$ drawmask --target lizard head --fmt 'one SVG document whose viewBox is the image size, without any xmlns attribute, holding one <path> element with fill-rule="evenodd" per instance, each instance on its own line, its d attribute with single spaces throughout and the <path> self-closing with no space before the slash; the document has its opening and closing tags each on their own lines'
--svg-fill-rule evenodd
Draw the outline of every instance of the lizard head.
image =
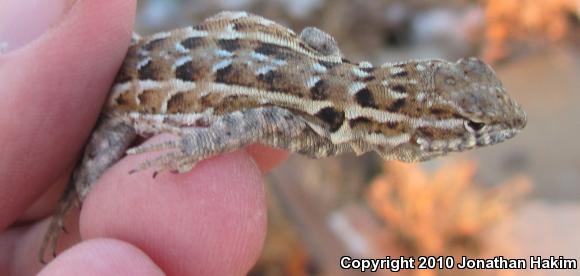
<svg viewBox="0 0 580 276">
<path fill-rule="evenodd" d="M 442 116 L 439 124 L 445 126 L 445 118 L 449 124 L 449 130 L 444 137 L 437 137 L 436 132 L 422 131 L 419 127 L 415 133 L 419 139 L 419 145 L 429 150 L 436 151 L 460 151 L 499 143 L 514 136 L 525 127 L 527 121 L 526 114 L 519 104 L 508 95 L 492 68 L 477 58 L 467 58 L 452 62 L 433 62 L 427 70 L 432 79 L 430 92 L 423 103 L 426 111 L 431 113 L 432 118 L 437 122 L 437 116 L 446 113 L 449 117 Z M 442 113 L 437 108 L 448 111 Z"/>
<path fill-rule="evenodd" d="M 519 104 L 512 99 L 506 92 L 502 84 L 490 66 L 476 58 L 468 58 L 452 62 L 437 60 L 429 60 L 417 62 L 413 68 L 424 81 L 422 89 L 415 89 L 414 100 L 407 110 L 403 107 L 402 111 L 412 110 L 421 115 L 410 121 L 409 133 L 410 137 L 409 143 L 400 145 L 400 149 L 391 149 L 387 154 L 394 152 L 397 159 L 404 161 L 418 161 L 425 160 L 451 152 L 471 149 L 499 143 L 516 135 L 526 124 L 526 114 Z"/>
</svg>

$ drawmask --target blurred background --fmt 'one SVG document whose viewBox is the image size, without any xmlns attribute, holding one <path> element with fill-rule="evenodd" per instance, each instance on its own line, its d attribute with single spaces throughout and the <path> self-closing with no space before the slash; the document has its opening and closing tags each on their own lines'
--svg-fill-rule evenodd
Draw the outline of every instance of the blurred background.
<svg viewBox="0 0 580 276">
<path fill-rule="evenodd" d="M 361 273 L 339 270 L 338 261 L 343 254 L 357 257 L 414 256 L 418 255 L 525 258 L 532 256 L 561 256 L 580 260 L 580 0 L 399 0 L 156 0 L 140 0 L 136 31 L 145 34 L 194 24 L 222 10 L 245 10 L 270 18 L 298 32 L 306 26 L 315 26 L 335 36 L 344 55 L 354 61 L 367 60 L 376 65 L 409 59 L 438 57 L 453 60 L 466 56 L 478 56 L 492 64 L 510 93 L 528 111 L 528 124 L 525 130 L 513 139 L 495 146 L 415 165 L 383 161 L 371 153 L 358 159 L 350 155 L 318 161 L 295 155 L 267 177 L 269 194 L 269 233 L 262 256 L 249 275 L 356 275 Z M 580 275 L 580 270 L 541 270 L 519 271 L 495 270 L 472 271 L 450 270 L 406 270 L 399 275 Z"/>
</svg>

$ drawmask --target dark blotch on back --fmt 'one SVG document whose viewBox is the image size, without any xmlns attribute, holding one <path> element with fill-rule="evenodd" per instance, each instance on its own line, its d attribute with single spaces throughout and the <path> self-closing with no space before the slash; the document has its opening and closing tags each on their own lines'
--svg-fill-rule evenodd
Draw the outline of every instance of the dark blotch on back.
<svg viewBox="0 0 580 276">
<path fill-rule="evenodd" d="M 216 79 L 215 81 L 219 83 L 224 83 L 231 84 L 231 75 L 233 71 L 233 67 L 231 64 L 226 67 L 220 69 L 216 71 Z"/>
<path fill-rule="evenodd" d="M 189 61 L 176 68 L 175 72 L 176 78 L 181 79 L 187 81 L 191 81 L 193 77 L 194 72 L 193 65 L 191 61 Z"/>
<path fill-rule="evenodd" d="M 389 88 L 392 90 L 399 93 L 407 93 L 406 87 L 403 85 L 397 84 L 399 85 L 394 85 L 391 87 Z"/>
<path fill-rule="evenodd" d="M 371 107 L 376 108 L 376 104 L 373 96 L 371 92 L 368 88 L 363 88 L 356 93 L 355 97 L 357 102 L 363 107 Z"/>
<path fill-rule="evenodd" d="M 160 38 L 151 41 L 143 45 L 142 49 L 149 51 L 150 51 L 161 46 L 165 40 L 164 38 Z"/>
<path fill-rule="evenodd" d="M 198 47 L 203 45 L 204 43 L 204 39 L 206 38 L 198 37 L 193 37 L 185 39 L 181 42 L 182 46 L 190 50 Z"/>
<path fill-rule="evenodd" d="M 241 47 L 240 43 L 242 42 L 238 39 L 222 39 L 217 41 L 218 45 L 220 48 L 225 50 L 231 52 L 235 51 Z"/>
<path fill-rule="evenodd" d="M 311 94 L 311 98 L 314 100 L 325 100 L 329 97 L 328 92 L 329 86 L 327 82 L 321 79 L 310 89 Z"/>
<path fill-rule="evenodd" d="M 283 60 L 289 59 L 295 55 L 294 51 L 289 48 L 269 43 L 265 43 L 261 42 L 259 46 L 255 49 L 255 52 L 261 54 Z"/>
<path fill-rule="evenodd" d="M 331 107 L 327 107 L 317 112 L 316 116 L 328 124 L 331 132 L 334 132 L 338 130 L 341 126 L 344 120 L 345 116 L 344 112 L 335 110 L 335 109 Z"/>
<path fill-rule="evenodd" d="M 433 108 L 430 110 L 431 114 L 436 115 L 441 115 L 446 114 L 449 112 L 445 110 L 440 108 Z"/>
<path fill-rule="evenodd" d="M 363 124 L 361 125 L 366 125 L 371 123 L 373 122 L 369 119 L 365 117 L 359 117 L 349 120 L 349 125 L 351 128 L 355 128 L 357 126 Z"/>
<path fill-rule="evenodd" d="M 174 95 L 168 100 L 167 105 L 167 109 L 168 113 L 182 113 L 186 110 L 185 101 L 185 95 L 184 93 L 180 93 L 175 95 Z"/>
<path fill-rule="evenodd" d="M 140 68 L 138 72 L 138 76 L 140 80 L 161 80 L 162 77 L 160 72 L 154 68 L 153 63 L 155 62 L 151 61 L 150 62 Z"/>
<path fill-rule="evenodd" d="M 406 102 L 405 99 L 397 99 L 396 101 L 391 104 L 388 108 L 388 111 L 393 112 L 397 112 L 404 106 Z"/>
<path fill-rule="evenodd" d="M 275 83 L 276 79 L 280 78 L 282 77 L 281 73 L 280 73 L 276 71 L 273 70 L 269 71 L 265 74 L 260 74 L 258 77 L 259 80 L 265 83 L 269 86 L 273 86 Z"/>
<path fill-rule="evenodd" d="M 279 46 L 269 43 L 261 43 L 259 47 L 255 49 L 255 52 L 258 53 L 269 56 L 271 56 L 278 53 L 280 51 L 276 50 L 280 47 Z"/>
</svg>

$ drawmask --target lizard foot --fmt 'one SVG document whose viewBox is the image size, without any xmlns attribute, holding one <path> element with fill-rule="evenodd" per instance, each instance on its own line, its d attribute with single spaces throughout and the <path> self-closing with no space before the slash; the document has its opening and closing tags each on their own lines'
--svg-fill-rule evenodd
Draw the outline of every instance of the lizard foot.
<svg viewBox="0 0 580 276">
<path fill-rule="evenodd" d="M 156 158 L 144 161 L 128 172 L 131 174 L 151 168 L 156 168 L 156 169 L 152 177 L 156 177 L 159 173 L 166 171 L 170 171 L 180 173 L 188 172 L 193 168 L 198 159 L 188 155 L 182 152 L 176 151 L 172 152 L 169 152 L 157 157 Z"/>
<path fill-rule="evenodd" d="M 68 232 L 64 224 L 66 215 L 72 206 L 75 205 L 80 206 L 76 192 L 74 188 L 68 188 L 68 189 L 59 201 L 56 209 L 49 226 L 44 237 L 40 248 L 38 257 L 40 262 L 45 265 L 46 263 L 45 257 L 47 249 L 50 251 L 53 258 L 56 257 L 56 250 L 61 232 L 68 233 Z"/>
</svg>

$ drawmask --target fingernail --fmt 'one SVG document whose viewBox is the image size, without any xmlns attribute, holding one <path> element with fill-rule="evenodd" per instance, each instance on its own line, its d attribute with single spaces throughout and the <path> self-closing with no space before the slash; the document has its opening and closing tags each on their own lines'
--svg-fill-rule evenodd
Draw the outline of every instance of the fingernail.
<svg viewBox="0 0 580 276">
<path fill-rule="evenodd" d="M 4 0 L 0 2 L 0 53 L 7 53 L 23 46 L 29 43 L 40 36 L 52 27 L 58 24 L 70 8 L 74 4 L 75 0 L 60 0 L 44 1 L 22 0 Z"/>
</svg>

